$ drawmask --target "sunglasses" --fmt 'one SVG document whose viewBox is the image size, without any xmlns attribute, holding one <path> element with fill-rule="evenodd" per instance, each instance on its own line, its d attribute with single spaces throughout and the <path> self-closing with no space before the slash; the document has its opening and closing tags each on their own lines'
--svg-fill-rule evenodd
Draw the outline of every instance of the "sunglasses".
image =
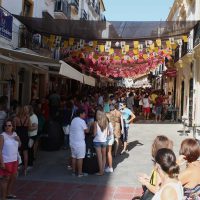
<svg viewBox="0 0 200 200">
<path fill-rule="evenodd" d="M 5 125 L 5 127 L 12 127 L 12 125 Z"/>
</svg>

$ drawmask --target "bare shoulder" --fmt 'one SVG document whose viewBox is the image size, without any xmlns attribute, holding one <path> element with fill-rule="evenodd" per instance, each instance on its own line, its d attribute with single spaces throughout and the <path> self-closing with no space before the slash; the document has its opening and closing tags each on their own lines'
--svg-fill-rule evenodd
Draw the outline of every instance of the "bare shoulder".
<svg viewBox="0 0 200 200">
<path fill-rule="evenodd" d="M 168 199 L 173 200 L 177 200 L 178 198 L 178 196 L 176 190 L 175 191 L 174 187 L 170 186 L 166 186 L 162 191 L 161 196 L 161 200 L 170 200 Z"/>
</svg>

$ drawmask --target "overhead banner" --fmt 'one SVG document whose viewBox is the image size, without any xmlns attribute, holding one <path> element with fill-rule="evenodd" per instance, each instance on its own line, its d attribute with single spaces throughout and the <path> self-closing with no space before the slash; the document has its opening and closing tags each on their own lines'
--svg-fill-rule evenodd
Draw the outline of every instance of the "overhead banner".
<svg viewBox="0 0 200 200">
<path fill-rule="evenodd" d="M 1 36 L 9 40 L 12 40 L 12 30 L 13 20 L 13 16 L 1 7 L 0 8 L 0 36 Z"/>
</svg>

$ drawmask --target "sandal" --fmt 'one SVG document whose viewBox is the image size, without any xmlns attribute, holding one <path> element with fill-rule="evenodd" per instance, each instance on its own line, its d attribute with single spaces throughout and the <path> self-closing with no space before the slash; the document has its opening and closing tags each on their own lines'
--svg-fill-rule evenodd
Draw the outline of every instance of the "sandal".
<svg viewBox="0 0 200 200">
<path fill-rule="evenodd" d="M 6 198 L 9 199 L 17 199 L 17 196 L 15 195 L 9 194 L 11 195 L 7 195 Z"/>
</svg>

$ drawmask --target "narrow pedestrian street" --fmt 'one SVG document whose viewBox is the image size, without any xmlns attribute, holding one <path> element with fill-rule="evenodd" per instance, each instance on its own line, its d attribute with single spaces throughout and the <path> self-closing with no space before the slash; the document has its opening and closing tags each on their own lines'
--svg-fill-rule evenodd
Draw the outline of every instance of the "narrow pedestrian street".
<svg viewBox="0 0 200 200">
<path fill-rule="evenodd" d="M 19 176 L 16 186 L 16 193 L 20 199 L 33 200 L 54 200 L 52 199 L 67 200 L 77 199 L 86 200 L 84 199 L 93 200 L 99 199 L 104 200 L 111 200 L 124 199 L 131 200 L 133 197 L 142 194 L 141 185 L 137 180 L 138 174 L 142 172 L 149 174 L 152 166 L 151 155 L 151 146 L 152 142 L 157 135 L 164 134 L 173 140 L 174 144 L 174 150 L 177 156 L 181 142 L 186 136 L 180 136 L 180 132 L 182 129 L 182 125 L 168 122 L 161 124 L 156 124 L 150 120 L 144 124 L 143 121 L 133 125 L 131 125 L 130 132 L 130 138 L 129 142 L 128 153 L 123 155 L 118 155 L 114 160 L 114 173 L 110 174 L 106 174 L 103 176 L 99 177 L 95 175 L 91 175 L 80 178 L 71 176 L 71 171 L 67 169 L 66 159 L 69 154 L 66 150 L 61 150 L 53 152 L 45 152 L 43 151 L 39 152 L 36 164 L 26 177 L 22 176 Z M 192 137 L 192 132 L 188 135 Z"/>
</svg>

